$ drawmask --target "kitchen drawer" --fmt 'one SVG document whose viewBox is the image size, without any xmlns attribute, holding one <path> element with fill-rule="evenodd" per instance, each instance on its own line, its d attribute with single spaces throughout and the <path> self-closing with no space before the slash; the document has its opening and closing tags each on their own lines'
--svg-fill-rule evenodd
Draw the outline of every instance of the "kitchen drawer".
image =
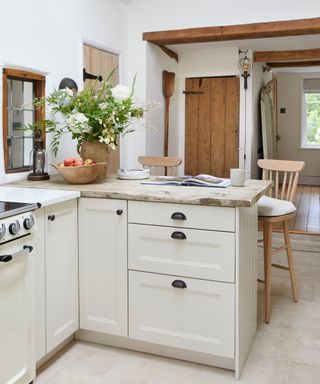
<svg viewBox="0 0 320 384">
<path fill-rule="evenodd" d="M 203 229 L 235 232 L 235 208 L 219 207 L 213 207 L 179 204 L 161 203 L 130 201 L 128 201 L 128 221 L 131 223 L 135 223 L 156 225 Z"/>
<path fill-rule="evenodd" d="M 235 233 L 187 229 L 134 224 L 128 224 L 128 257 L 129 269 L 184 276 L 229 282 L 234 282 L 235 256 Z"/>
<path fill-rule="evenodd" d="M 129 284 L 130 288 L 129 307 L 129 338 L 189 350 L 206 353 L 234 359 L 234 284 L 207 281 L 134 271 L 129 271 Z M 175 288 L 171 284 L 178 284 L 177 280 L 186 284 L 186 288 Z"/>
</svg>

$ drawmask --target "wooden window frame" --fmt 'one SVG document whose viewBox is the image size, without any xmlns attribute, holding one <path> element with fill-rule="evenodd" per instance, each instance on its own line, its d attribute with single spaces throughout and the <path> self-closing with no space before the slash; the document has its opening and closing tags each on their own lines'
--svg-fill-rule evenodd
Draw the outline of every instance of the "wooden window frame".
<svg viewBox="0 0 320 384">
<path fill-rule="evenodd" d="M 2 121 L 3 125 L 3 138 L 4 158 L 5 170 L 6 174 L 13 173 L 25 172 L 29 170 L 29 167 L 9 168 L 8 149 L 8 144 L 7 140 L 8 132 L 8 113 L 7 109 L 8 105 L 8 86 L 7 82 L 8 78 L 13 79 L 27 81 L 31 81 L 34 86 L 34 95 L 37 99 L 45 95 L 45 76 L 35 73 L 22 70 L 15 69 L 9 68 L 3 68 L 3 117 Z M 44 120 L 45 118 L 45 108 L 35 109 L 35 121 Z M 45 131 L 42 132 L 42 137 L 45 144 Z"/>
</svg>

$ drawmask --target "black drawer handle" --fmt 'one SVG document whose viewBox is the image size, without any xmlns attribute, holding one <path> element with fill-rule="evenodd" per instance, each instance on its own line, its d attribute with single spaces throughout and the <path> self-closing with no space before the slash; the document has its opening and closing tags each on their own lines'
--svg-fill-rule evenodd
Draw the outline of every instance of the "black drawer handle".
<svg viewBox="0 0 320 384">
<path fill-rule="evenodd" d="M 54 214 L 50 214 L 49 216 L 48 214 L 48 220 L 50 221 L 54 221 L 55 219 L 55 215 Z"/>
<path fill-rule="evenodd" d="M 171 219 L 176 220 L 185 220 L 187 219 L 185 214 L 181 212 L 175 212 L 171 215 Z"/>
<path fill-rule="evenodd" d="M 182 232 L 176 231 L 172 233 L 171 237 L 172 239 L 183 240 L 187 239 L 186 235 Z"/>
<path fill-rule="evenodd" d="M 187 286 L 185 282 L 181 280 L 174 280 L 171 285 L 173 286 L 171 287 L 182 289 L 187 288 Z"/>
</svg>

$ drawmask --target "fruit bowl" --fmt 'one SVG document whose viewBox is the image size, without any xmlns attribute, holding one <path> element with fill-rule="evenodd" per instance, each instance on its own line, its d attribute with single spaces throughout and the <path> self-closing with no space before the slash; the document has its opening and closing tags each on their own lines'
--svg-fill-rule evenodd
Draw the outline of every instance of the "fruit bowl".
<svg viewBox="0 0 320 384">
<path fill-rule="evenodd" d="M 78 166 L 66 166 L 62 163 L 54 164 L 49 164 L 57 170 L 59 174 L 63 177 L 65 181 L 71 184 L 86 184 L 90 183 L 95 180 L 98 175 L 99 170 L 102 166 L 106 166 L 109 163 L 102 162 L 88 165 Z"/>
</svg>

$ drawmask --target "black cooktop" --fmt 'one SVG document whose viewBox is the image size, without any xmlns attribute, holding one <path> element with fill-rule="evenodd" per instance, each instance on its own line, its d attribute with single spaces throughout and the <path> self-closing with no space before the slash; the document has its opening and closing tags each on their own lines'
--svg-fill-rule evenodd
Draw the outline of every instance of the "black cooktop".
<svg viewBox="0 0 320 384">
<path fill-rule="evenodd" d="M 0 201 L 0 219 L 2 219 L 19 214 L 30 211 L 40 208 L 41 204 L 37 203 L 30 203 L 10 202 L 6 202 Z"/>
</svg>

